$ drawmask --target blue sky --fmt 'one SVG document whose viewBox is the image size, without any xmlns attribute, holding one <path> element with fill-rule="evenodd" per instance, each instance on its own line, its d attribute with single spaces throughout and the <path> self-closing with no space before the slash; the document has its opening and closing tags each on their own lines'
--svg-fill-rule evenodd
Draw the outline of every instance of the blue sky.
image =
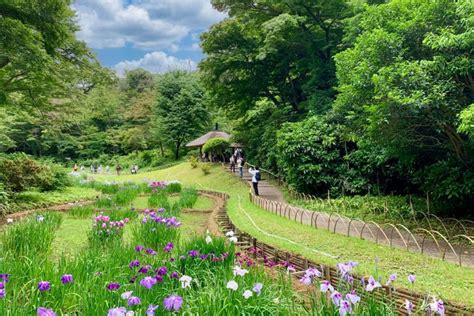
<svg viewBox="0 0 474 316">
<path fill-rule="evenodd" d="M 194 70 L 203 56 L 199 43 L 199 35 L 213 24 L 218 22 L 225 18 L 224 14 L 213 9 L 209 0 L 76 0 L 72 6 L 76 13 L 81 30 L 77 34 L 78 38 L 84 40 L 96 53 L 102 64 L 113 69 L 120 75 L 128 70 L 140 67 L 155 73 L 164 72 L 173 69 L 183 69 Z"/>
</svg>

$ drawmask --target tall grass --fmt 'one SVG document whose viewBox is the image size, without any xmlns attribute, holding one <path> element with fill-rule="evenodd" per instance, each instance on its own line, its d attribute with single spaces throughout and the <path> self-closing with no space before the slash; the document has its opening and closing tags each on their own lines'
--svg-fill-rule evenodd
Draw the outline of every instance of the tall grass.
<svg viewBox="0 0 474 316">
<path fill-rule="evenodd" d="M 3 252 L 9 252 L 15 256 L 19 257 L 24 256 L 30 257 L 48 253 L 55 235 L 55 231 L 61 223 L 63 218 L 61 213 L 48 212 L 43 214 L 36 214 L 18 222 L 13 225 L 6 230 L 2 237 L 2 247 Z"/>
<path fill-rule="evenodd" d="M 182 191 L 180 198 L 178 202 L 181 208 L 192 208 L 195 204 L 198 198 L 198 194 L 196 189 L 194 188 L 187 188 Z"/>
<path fill-rule="evenodd" d="M 80 219 L 91 218 L 92 216 L 95 212 L 94 208 L 91 206 L 76 206 L 78 207 L 74 207 L 69 210 L 68 214 L 71 218 Z"/>
</svg>

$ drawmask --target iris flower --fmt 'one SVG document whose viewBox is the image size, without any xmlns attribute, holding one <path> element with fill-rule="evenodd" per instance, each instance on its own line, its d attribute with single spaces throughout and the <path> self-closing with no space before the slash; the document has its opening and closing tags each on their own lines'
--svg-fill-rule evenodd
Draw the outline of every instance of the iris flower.
<svg viewBox="0 0 474 316">
<path fill-rule="evenodd" d="M 344 316 L 352 313 L 352 309 L 350 303 L 348 301 L 344 300 L 343 299 L 340 303 L 339 308 L 339 312 L 340 316 Z"/>
<path fill-rule="evenodd" d="M 132 296 L 128 298 L 128 305 L 131 306 L 140 305 L 141 303 L 141 302 L 140 298 L 135 296 Z"/>
<path fill-rule="evenodd" d="M 445 309 L 444 304 L 442 300 L 434 300 L 433 302 L 428 305 L 429 310 L 432 312 L 438 313 L 440 316 L 444 316 L 445 314 Z"/>
<path fill-rule="evenodd" d="M 158 307 L 158 305 L 156 305 L 150 304 L 147 309 L 146 312 L 146 316 L 155 316 L 155 311 Z"/>
<path fill-rule="evenodd" d="M 122 293 L 121 296 L 122 299 L 126 299 L 130 298 L 133 292 L 134 291 L 129 291 Z"/>
<path fill-rule="evenodd" d="M 140 264 L 139 260 L 135 260 L 137 259 L 133 260 L 129 263 L 129 268 L 132 269 L 133 267 L 137 267 L 141 265 Z"/>
<path fill-rule="evenodd" d="M 375 289 L 381 287 L 381 284 L 375 280 L 371 275 L 368 280 L 368 282 L 366 286 L 366 291 L 371 292 Z"/>
<path fill-rule="evenodd" d="M 52 309 L 48 309 L 43 307 L 38 307 L 37 312 L 37 316 L 56 316 L 56 314 Z"/>
<path fill-rule="evenodd" d="M 261 283 L 256 283 L 253 288 L 253 290 L 256 294 L 257 292 L 257 295 L 260 295 L 261 291 L 263 287 L 263 284 Z"/>
<path fill-rule="evenodd" d="M 172 242 L 169 242 L 169 244 L 168 242 L 164 248 L 164 252 L 167 252 L 168 253 L 172 251 L 173 247 L 174 247 Z"/>
<path fill-rule="evenodd" d="M 406 298 L 405 301 L 405 307 L 407 314 L 408 315 L 412 315 L 414 308 L 414 304 L 408 300 Z"/>
<path fill-rule="evenodd" d="M 165 298 L 164 301 L 164 308 L 169 311 L 173 310 L 175 311 L 179 311 L 183 302 L 183 301 L 182 297 L 176 295 L 172 295 L 170 296 Z"/>
<path fill-rule="evenodd" d="M 238 283 L 233 280 L 232 280 L 228 282 L 226 287 L 228 288 L 226 289 L 232 289 L 230 290 L 236 291 L 238 288 Z"/>
<path fill-rule="evenodd" d="M 190 287 L 190 284 L 192 280 L 192 277 L 185 275 L 183 275 L 179 280 L 181 283 L 183 289 L 186 288 Z"/>
<path fill-rule="evenodd" d="M 0 274 L 0 278 L 4 283 L 8 283 L 9 279 L 9 274 Z"/>
<path fill-rule="evenodd" d="M 120 284 L 116 282 L 111 282 L 107 284 L 106 288 L 111 291 L 116 290 L 120 288 Z"/>
<path fill-rule="evenodd" d="M 325 280 L 321 282 L 320 287 L 320 291 L 324 293 L 325 293 L 329 290 L 331 292 L 335 291 L 334 290 L 333 286 L 331 285 L 329 281 Z"/>
<path fill-rule="evenodd" d="M 339 306 L 340 302 L 341 302 L 342 296 L 338 291 L 334 291 L 331 295 L 331 299 L 332 299 L 334 305 Z"/>
<path fill-rule="evenodd" d="M 386 284 L 387 286 L 389 285 L 397 279 L 397 274 L 395 273 L 390 275 L 388 280 Z"/>
<path fill-rule="evenodd" d="M 147 276 L 140 281 L 140 285 L 148 289 L 151 289 L 158 281 L 157 282 L 156 278 Z"/>
<path fill-rule="evenodd" d="M 127 312 L 127 309 L 124 307 L 118 307 L 110 309 L 109 308 L 107 316 L 125 316 Z"/>
<path fill-rule="evenodd" d="M 233 271 L 234 276 L 237 276 L 238 275 L 242 277 L 249 272 L 248 270 L 240 268 L 239 266 L 234 266 Z"/>
<path fill-rule="evenodd" d="M 3 289 L 0 289 L 0 299 L 1 299 L 5 298 L 6 294 L 5 289 L 1 288 Z"/>
<path fill-rule="evenodd" d="M 41 292 L 49 291 L 51 287 L 49 282 L 47 281 L 40 281 L 38 284 L 38 290 Z"/>
<path fill-rule="evenodd" d="M 207 244 L 208 244 L 212 243 L 212 239 L 211 236 L 207 235 L 206 239 L 205 240 Z"/>
<path fill-rule="evenodd" d="M 361 298 L 354 292 L 356 291 L 351 291 L 351 293 L 346 294 L 346 299 L 352 303 L 352 304 L 356 304 L 360 302 Z"/>
<path fill-rule="evenodd" d="M 243 296 L 245 299 L 249 299 L 253 294 L 252 291 L 248 290 L 245 290 L 243 294 Z"/>
<path fill-rule="evenodd" d="M 408 277 L 408 281 L 413 284 L 416 280 L 416 275 L 412 274 L 411 273 Z"/>
<path fill-rule="evenodd" d="M 65 275 L 61 276 L 61 281 L 63 284 L 72 283 L 73 281 L 73 276 L 70 274 L 63 274 Z"/>
</svg>

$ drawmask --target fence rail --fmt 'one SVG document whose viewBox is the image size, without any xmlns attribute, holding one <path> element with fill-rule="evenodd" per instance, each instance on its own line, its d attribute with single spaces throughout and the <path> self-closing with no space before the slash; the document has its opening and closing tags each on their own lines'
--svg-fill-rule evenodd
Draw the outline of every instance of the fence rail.
<svg viewBox="0 0 474 316">
<path fill-rule="evenodd" d="M 219 211 L 216 217 L 216 221 L 224 232 L 231 230 L 235 233 L 239 241 L 238 245 L 243 249 L 248 250 L 251 248 L 256 250 L 252 252 L 255 259 L 260 260 L 264 257 L 274 259 L 275 261 L 284 260 L 293 266 L 296 270 L 296 276 L 310 267 L 318 267 L 323 274 L 322 277 L 328 280 L 333 284 L 337 284 L 341 280 L 341 276 L 336 268 L 318 263 L 293 253 L 280 250 L 272 246 L 258 240 L 249 234 L 240 230 L 233 224 L 226 211 L 226 202 Z M 384 301 L 388 299 L 393 302 L 400 315 L 407 314 L 403 304 L 406 298 L 418 306 L 427 300 L 428 296 L 416 292 L 383 285 L 382 290 L 377 292 L 377 298 Z M 446 315 L 472 315 L 474 312 L 474 306 L 466 306 L 453 302 L 447 301 L 445 302 Z M 227 194 L 208 190 L 199 190 L 200 192 L 221 198 L 227 201 L 229 197 Z M 359 280 L 363 277 L 353 274 L 354 280 Z"/>
</svg>

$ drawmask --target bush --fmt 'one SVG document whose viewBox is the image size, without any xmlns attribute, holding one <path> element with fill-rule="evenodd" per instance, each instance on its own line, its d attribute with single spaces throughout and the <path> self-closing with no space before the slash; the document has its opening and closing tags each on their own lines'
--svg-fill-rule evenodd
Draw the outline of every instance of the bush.
<svg viewBox="0 0 474 316">
<path fill-rule="evenodd" d="M 67 175 L 65 170 L 60 166 L 56 164 L 42 162 L 34 159 L 22 153 L 5 156 L 0 159 L 0 182 L 3 182 L 5 189 L 14 192 L 22 192 L 33 188 L 37 188 L 41 191 L 49 191 L 58 189 L 70 185 L 70 180 Z"/>
<path fill-rule="evenodd" d="M 211 169 L 211 165 L 208 163 L 204 163 L 202 164 L 201 165 L 201 169 L 202 171 L 205 175 L 210 174 Z"/>
<path fill-rule="evenodd" d="M 189 159 L 190 164 L 193 169 L 197 168 L 199 164 L 198 160 L 195 156 L 191 156 Z"/>
</svg>

